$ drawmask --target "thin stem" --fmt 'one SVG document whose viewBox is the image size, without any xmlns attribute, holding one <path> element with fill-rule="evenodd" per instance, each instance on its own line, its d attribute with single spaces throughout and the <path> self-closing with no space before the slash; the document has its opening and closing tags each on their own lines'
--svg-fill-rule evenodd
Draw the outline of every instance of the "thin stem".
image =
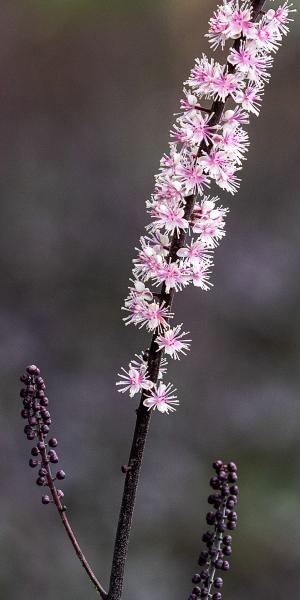
<svg viewBox="0 0 300 600">
<path fill-rule="evenodd" d="M 108 596 L 108 600 L 120 600 L 122 595 L 125 565 L 127 556 L 128 546 L 137 488 L 143 458 L 143 454 L 145 446 L 151 418 L 151 412 L 143 404 L 147 394 L 143 391 L 138 409 L 136 411 L 137 417 L 127 469 L 122 469 L 126 474 L 115 542 Z M 156 341 L 158 334 L 157 329 L 153 335 L 149 351 L 148 362 L 148 371 L 149 379 L 155 384 L 158 379 L 159 369 L 163 351 L 159 349 Z M 184 246 L 187 234 L 181 229 L 179 236 L 176 231 L 172 238 L 169 254 L 169 261 L 174 262 L 177 258 L 177 251 Z M 218 100 L 214 101 L 209 111 L 211 116 L 208 122 L 210 126 L 216 125 L 220 122 L 227 97 L 225 102 Z M 164 283 L 160 295 L 160 303 L 171 309 L 174 297 L 174 288 L 167 293 Z M 195 193 L 185 198 L 185 207 L 184 218 L 189 221 L 197 198 Z M 252 0 L 253 13 L 251 19 L 256 20 L 266 0 Z M 197 154 L 198 158 L 204 151 L 209 153 L 212 147 L 211 143 L 207 144 L 203 141 L 199 147 Z M 234 42 L 234 48 L 238 48 L 241 42 L 241 38 Z M 228 72 L 234 72 L 234 66 L 228 65 Z"/>
<path fill-rule="evenodd" d="M 67 517 L 66 512 L 66 508 L 62 503 L 54 482 L 47 453 L 45 438 L 40 426 L 40 422 L 38 420 L 38 432 L 37 434 L 39 441 L 43 443 L 45 447 L 40 449 L 40 452 L 42 460 L 42 465 L 46 470 L 47 484 L 51 493 L 53 500 L 59 514 L 61 520 L 77 556 L 90 579 L 103 600 L 106 600 L 107 596 L 106 592 L 99 582 L 84 555 L 81 549 Z"/>
<path fill-rule="evenodd" d="M 92 569 L 84 555 L 82 551 L 75 535 L 72 529 L 66 514 L 66 508 L 62 504 L 57 494 L 57 491 L 52 480 L 52 486 L 49 480 L 52 477 L 47 474 L 47 478 L 49 487 L 55 504 L 64 527 L 74 549 L 76 554 L 88 576 L 103 600 L 106 600 L 107 596 L 107 593 L 102 586 L 95 575 Z"/>
<path fill-rule="evenodd" d="M 214 541 L 216 541 L 216 545 L 214 549 L 216 553 L 215 558 L 210 560 L 209 573 L 208 593 L 208 597 L 211 598 L 212 594 L 211 592 L 215 577 L 216 571 L 215 561 L 219 558 L 219 554 L 220 554 L 223 537 L 222 532 L 218 533 L 217 526 L 216 522 L 214 530 Z M 223 498 L 223 502 L 222 511 L 223 509 L 222 519 L 224 519 L 226 514 L 226 505 L 227 497 Z"/>
</svg>

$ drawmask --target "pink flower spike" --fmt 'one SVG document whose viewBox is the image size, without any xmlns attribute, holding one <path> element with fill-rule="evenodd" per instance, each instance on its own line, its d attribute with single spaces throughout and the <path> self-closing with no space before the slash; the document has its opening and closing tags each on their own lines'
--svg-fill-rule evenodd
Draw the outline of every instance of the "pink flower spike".
<svg viewBox="0 0 300 600">
<path fill-rule="evenodd" d="M 149 410 L 153 409 L 153 410 L 157 409 L 159 412 L 168 414 L 169 412 L 173 412 L 176 410 L 173 405 L 179 405 L 179 401 L 177 400 L 177 396 L 173 393 L 177 391 L 170 383 L 166 385 L 161 383 L 150 391 L 151 395 L 146 398 L 143 403 Z"/>
<path fill-rule="evenodd" d="M 180 359 L 179 352 L 186 356 L 186 351 L 190 351 L 190 339 L 181 339 L 190 332 L 184 332 L 180 333 L 182 327 L 182 323 L 173 328 L 168 329 L 162 334 L 157 337 L 156 341 L 160 350 L 164 350 L 166 354 L 170 355 L 173 359 L 178 360 Z"/>
</svg>

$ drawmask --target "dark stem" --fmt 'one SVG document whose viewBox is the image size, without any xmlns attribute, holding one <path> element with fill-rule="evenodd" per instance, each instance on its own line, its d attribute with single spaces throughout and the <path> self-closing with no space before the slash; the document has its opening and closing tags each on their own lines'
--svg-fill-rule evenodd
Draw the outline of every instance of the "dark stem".
<svg viewBox="0 0 300 600">
<path fill-rule="evenodd" d="M 75 535 L 72 529 L 66 514 L 66 508 L 62 503 L 52 475 L 48 456 L 47 455 L 47 451 L 46 444 L 43 432 L 41 430 L 40 423 L 38 423 L 38 437 L 39 441 L 44 443 L 45 447 L 40 450 L 42 461 L 42 465 L 47 471 L 46 477 L 48 486 L 61 520 L 68 536 L 79 559 L 89 578 L 102 598 L 104 600 L 108 597 L 106 592 L 99 582 L 85 557 L 79 545 Z"/>
<path fill-rule="evenodd" d="M 146 395 L 143 391 L 138 409 L 136 411 L 137 417 L 127 469 L 122 469 L 126 474 L 115 542 L 108 596 L 108 600 L 120 600 L 122 595 L 124 575 L 130 532 L 138 482 L 143 459 L 143 455 L 151 418 L 151 412 L 143 405 Z M 149 351 L 148 362 L 148 372 L 149 378 L 153 383 L 157 382 L 163 351 L 158 349 L 156 341 L 158 334 L 157 329 L 153 335 Z M 169 255 L 170 262 L 174 262 L 177 257 L 177 251 L 185 244 L 187 233 L 182 229 L 179 235 L 175 232 L 172 238 Z M 217 100 L 213 102 L 210 112 L 209 126 L 217 125 L 221 119 L 227 98 L 224 102 Z M 186 198 L 184 219 L 190 221 L 197 195 L 193 194 Z M 160 300 L 166 307 L 171 308 L 174 296 L 174 288 L 168 294 L 164 284 L 161 289 Z M 252 0 L 253 12 L 252 19 L 256 20 L 266 0 Z M 210 153 L 212 145 L 201 142 L 198 151 L 198 157 L 204 152 Z M 234 48 L 238 48 L 241 42 L 241 38 L 234 42 Z M 233 73 L 234 67 L 229 64 L 228 71 Z"/>
</svg>

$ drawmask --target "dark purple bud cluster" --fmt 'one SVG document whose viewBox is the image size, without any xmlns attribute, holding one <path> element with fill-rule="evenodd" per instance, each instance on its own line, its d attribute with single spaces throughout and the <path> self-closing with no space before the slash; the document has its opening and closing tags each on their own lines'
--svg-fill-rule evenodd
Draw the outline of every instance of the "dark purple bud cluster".
<svg viewBox="0 0 300 600">
<path fill-rule="evenodd" d="M 58 443 L 55 437 L 48 438 L 52 421 L 48 407 L 49 401 L 46 395 L 46 386 L 44 381 L 40 374 L 40 369 L 34 365 L 26 367 L 26 372 L 19 378 L 24 385 L 20 392 L 23 404 L 23 408 L 21 412 L 21 417 L 28 422 L 24 428 L 24 432 L 28 440 L 35 441 L 35 445 L 31 450 L 31 457 L 29 461 L 29 467 L 37 469 L 38 475 L 36 480 L 36 484 L 41 487 L 49 487 L 50 495 L 46 494 L 42 495 L 42 504 L 48 504 L 54 500 L 59 501 L 64 495 L 61 490 L 57 490 L 54 481 L 65 479 L 65 472 L 62 470 L 58 470 L 55 477 L 52 476 L 50 464 L 56 465 L 59 461 L 56 449 Z"/>
<path fill-rule="evenodd" d="M 226 464 L 219 460 L 212 463 L 216 474 L 211 478 L 210 483 L 213 492 L 208 498 L 208 502 L 211 506 L 211 510 L 206 514 L 206 522 L 211 528 L 202 536 L 202 540 L 207 548 L 201 552 L 199 557 L 198 564 L 201 568 L 199 573 L 194 574 L 192 581 L 194 587 L 188 599 L 193 600 L 201 599 L 222 600 L 222 595 L 221 590 L 223 586 L 223 578 L 219 575 L 230 569 L 230 564 L 228 559 L 232 553 L 232 536 L 226 532 L 231 531 L 235 529 L 237 525 L 237 515 L 235 509 L 239 492 L 237 484 L 238 477 L 236 464 L 232 462 Z"/>
</svg>

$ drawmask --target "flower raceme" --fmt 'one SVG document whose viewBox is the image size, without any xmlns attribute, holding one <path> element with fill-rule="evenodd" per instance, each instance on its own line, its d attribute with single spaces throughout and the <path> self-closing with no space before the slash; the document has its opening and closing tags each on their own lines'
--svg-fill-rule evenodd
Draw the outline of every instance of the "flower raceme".
<svg viewBox="0 0 300 600">
<path fill-rule="evenodd" d="M 174 315 L 164 297 L 153 290 L 163 285 L 164 295 L 180 291 L 190 284 L 207 291 L 213 286 L 210 279 L 213 262 L 213 252 L 225 235 L 225 220 L 229 209 L 221 205 L 218 196 L 211 197 L 206 193 L 212 184 L 234 195 L 240 186 L 239 173 L 249 147 L 249 136 L 244 126 L 248 124 L 251 112 L 258 117 L 265 85 L 269 80 L 275 54 L 283 38 L 288 32 L 291 19 L 292 5 L 287 2 L 276 8 L 271 8 L 254 20 L 251 1 L 223 0 L 209 21 L 208 41 L 213 51 L 220 47 L 224 51 L 227 41 L 234 40 L 233 46 L 229 48 L 226 63 L 222 64 L 204 54 L 197 58 L 183 89 L 184 97 L 180 105 L 181 109 L 171 130 L 170 152 L 162 156 L 153 194 L 146 204 L 151 221 L 146 227 L 147 235 L 142 236 L 133 263 L 133 277 L 123 309 L 129 314 L 123 318 L 126 325 L 131 323 L 145 328 L 155 336 L 156 350 L 176 359 L 189 350 L 191 340 L 185 338 L 180 325 L 169 326 Z M 117 384 L 121 392 L 129 391 L 131 397 L 139 392 L 148 393 L 143 402 L 146 407 L 169 413 L 178 404 L 171 384 L 165 385 L 160 374 L 158 384 L 150 380 L 146 362 L 140 356 L 137 361 L 131 361 L 128 372 L 124 368 Z M 214 104 L 229 101 L 231 105 L 214 124 Z M 193 209 L 188 219 L 185 211 L 190 194 L 195 197 Z M 175 257 L 171 254 L 174 240 L 184 239 L 183 244 L 178 244 Z M 205 106 L 208 100 L 214 103 L 212 109 Z"/>
</svg>

